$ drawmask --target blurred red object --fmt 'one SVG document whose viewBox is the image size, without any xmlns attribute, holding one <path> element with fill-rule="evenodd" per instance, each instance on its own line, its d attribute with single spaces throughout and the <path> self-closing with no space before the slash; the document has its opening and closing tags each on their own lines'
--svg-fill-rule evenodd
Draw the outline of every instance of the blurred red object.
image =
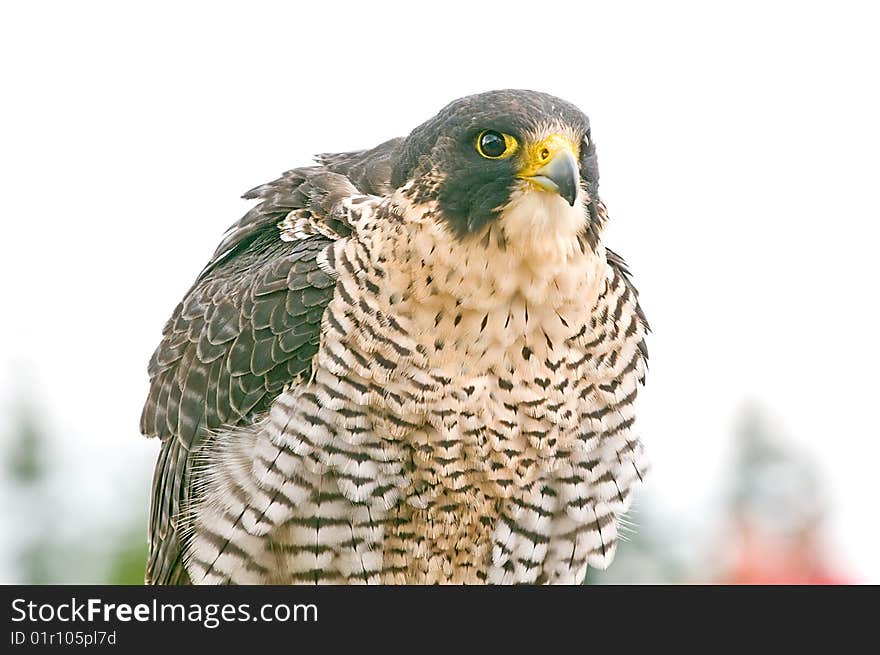
<svg viewBox="0 0 880 655">
<path fill-rule="evenodd" d="M 727 584 L 772 585 L 828 585 L 853 584 L 850 580 L 836 570 L 829 562 L 822 544 L 821 533 L 818 525 L 813 525 L 795 535 L 775 534 L 749 526 L 747 521 L 739 521 L 729 544 L 730 548 L 727 554 L 729 564 L 721 582 Z"/>
</svg>

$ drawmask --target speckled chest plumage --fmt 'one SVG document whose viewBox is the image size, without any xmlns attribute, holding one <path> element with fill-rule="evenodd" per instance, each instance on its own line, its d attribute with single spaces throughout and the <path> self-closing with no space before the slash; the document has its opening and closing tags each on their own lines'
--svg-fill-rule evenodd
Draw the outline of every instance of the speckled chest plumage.
<svg viewBox="0 0 880 655">
<path fill-rule="evenodd" d="M 618 520 L 646 466 L 632 427 L 636 386 L 644 374 L 643 325 L 632 286 L 601 246 L 576 233 L 540 235 L 531 241 L 511 237 L 517 221 L 495 225 L 463 244 L 449 236 L 430 206 L 413 205 L 405 193 L 381 202 L 365 197 L 351 203 L 352 236 L 336 240 L 320 255 L 321 267 L 336 279 L 336 291 L 324 314 L 321 343 L 310 380 L 292 386 L 275 400 L 266 418 L 233 439 L 220 435 L 209 455 L 214 473 L 205 483 L 203 501 L 195 511 L 188 569 L 194 581 L 269 582 L 388 582 L 427 583 L 578 582 L 589 565 L 604 566 L 614 554 Z M 235 548 L 218 545 L 219 536 L 232 534 Z"/>
</svg>

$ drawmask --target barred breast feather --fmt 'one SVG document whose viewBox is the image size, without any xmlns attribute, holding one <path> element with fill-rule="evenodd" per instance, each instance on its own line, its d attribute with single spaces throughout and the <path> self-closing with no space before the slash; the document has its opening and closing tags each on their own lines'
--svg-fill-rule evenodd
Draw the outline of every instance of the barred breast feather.
<svg viewBox="0 0 880 655">
<path fill-rule="evenodd" d="M 390 189 L 388 164 L 399 142 L 391 141 L 370 152 L 325 156 L 322 166 L 294 171 L 250 193 L 262 202 L 230 231 L 213 259 L 171 317 L 150 366 L 151 390 L 142 418 L 143 432 L 163 439 L 154 484 L 148 581 L 208 583 L 575 583 L 583 580 L 588 566 L 605 567 L 614 555 L 620 520 L 648 466 L 635 428 L 634 401 L 646 369 L 646 322 L 624 262 L 590 233 L 521 235 L 532 200 L 474 237 L 462 241 L 443 226 L 437 207 L 411 188 Z"/>
</svg>

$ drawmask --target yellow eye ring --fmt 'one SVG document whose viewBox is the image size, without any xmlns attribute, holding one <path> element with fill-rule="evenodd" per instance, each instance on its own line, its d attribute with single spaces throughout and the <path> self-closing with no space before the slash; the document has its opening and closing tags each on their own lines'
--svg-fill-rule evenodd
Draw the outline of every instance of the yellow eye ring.
<svg viewBox="0 0 880 655">
<path fill-rule="evenodd" d="M 514 136 L 493 130 L 484 130 L 477 135 L 476 142 L 476 151 L 483 157 L 489 159 L 504 159 L 509 157 L 515 153 L 518 147 L 518 143 Z"/>
</svg>

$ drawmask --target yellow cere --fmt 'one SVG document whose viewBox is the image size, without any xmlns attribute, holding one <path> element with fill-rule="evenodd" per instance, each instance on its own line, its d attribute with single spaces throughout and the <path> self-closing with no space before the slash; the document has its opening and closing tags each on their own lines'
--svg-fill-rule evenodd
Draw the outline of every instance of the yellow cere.
<svg viewBox="0 0 880 655">
<path fill-rule="evenodd" d="M 537 171 L 547 164 L 559 153 L 567 150 L 573 154 L 575 159 L 579 159 L 579 144 L 573 142 L 567 137 L 558 133 L 554 133 L 537 142 L 525 144 L 521 158 L 522 165 L 517 177 L 530 177 L 535 175 Z"/>
</svg>

